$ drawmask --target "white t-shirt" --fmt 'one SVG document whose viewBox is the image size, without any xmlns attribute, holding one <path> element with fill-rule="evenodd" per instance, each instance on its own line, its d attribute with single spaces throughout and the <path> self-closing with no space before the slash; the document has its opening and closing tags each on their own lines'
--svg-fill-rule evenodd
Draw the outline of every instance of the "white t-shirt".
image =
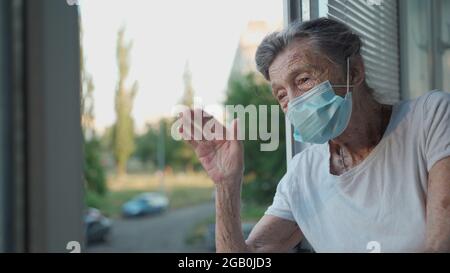
<svg viewBox="0 0 450 273">
<path fill-rule="evenodd" d="M 437 161 L 450 156 L 450 93 L 433 91 L 417 99 L 398 103 L 394 106 L 390 122 L 381 141 L 364 161 L 339 177 L 329 173 L 329 144 L 314 145 L 294 157 L 290 163 L 287 172 L 279 184 L 272 204 L 265 213 L 296 222 L 316 252 L 369 252 L 368 243 L 374 241 L 379 245 L 381 252 L 419 252 L 424 250 L 426 225 L 426 206 L 428 173 Z"/>
</svg>

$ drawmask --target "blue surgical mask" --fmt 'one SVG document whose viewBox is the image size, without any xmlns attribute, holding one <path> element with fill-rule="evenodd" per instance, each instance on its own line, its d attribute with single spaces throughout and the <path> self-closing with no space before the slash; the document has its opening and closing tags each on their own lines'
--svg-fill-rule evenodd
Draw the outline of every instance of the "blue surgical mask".
<svg viewBox="0 0 450 273">
<path fill-rule="evenodd" d="M 323 144 L 341 135 L 347 127 L 352 113 L 352 92 L 349 91 L 350 87 L 349 82 L 349 60 L 347 63 L 347 93 L 345 98 L 336 95 L 330 82 L 326 81 L 316 86 L 302 96 L 296 98 L 289 103 L 288 108 L 287 116 L 294 128 L 294 139 L 299 142 L 317 144 Z"/>
</svg>

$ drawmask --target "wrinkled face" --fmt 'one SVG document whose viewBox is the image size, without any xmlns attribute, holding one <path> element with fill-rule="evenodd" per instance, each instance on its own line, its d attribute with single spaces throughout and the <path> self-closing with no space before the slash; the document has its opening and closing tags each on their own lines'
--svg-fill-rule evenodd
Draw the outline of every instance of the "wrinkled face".
<svg viewBox="0 0 450 273">
<path fill-rule="evenodd" d="M 341 67 L 331 62 L 324 54 L 320 54 L 314 47 L 311 42 L 304 39 L 299 39 L 288 45 L 275 59 L 269 68 L 270 81 L 273 94 L 280 104 L 284 113 L 288 111 L 288 103 L 293 99 L 304 94 L 310 90 L 315 86 L 329 79 L 332 84 L 345 84 L 346 80 L 346 76 Z M 345 88 L 335 88 L 337 94 L 342 95 L 346 93 Z"/>
</svg>

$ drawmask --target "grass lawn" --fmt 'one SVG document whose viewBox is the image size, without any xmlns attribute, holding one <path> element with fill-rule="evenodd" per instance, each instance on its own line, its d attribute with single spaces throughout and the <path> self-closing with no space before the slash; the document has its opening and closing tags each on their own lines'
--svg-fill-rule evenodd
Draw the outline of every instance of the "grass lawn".
<svg viewBox="0 0 450 273">
<path fill-rule="evenodd" d="M 111 176 L 108 180 L 108 184 L 109 192 L 104 196 L 100 196 L 88 192 L 86 195 L 86 201 L 89 206 L 97 208 L 103 212 L 107 216 L 114 218 L 120 217 L 121 213 L 121 206 L 139 193 L 151 191 L 159 191 L 160 178 L 156 176 L 146 175 L 128 175 L 127 177 L 119 179 Z M 213 184 L 203 173 L 192 173 L 181 175 L 169 175 L 165 176 L 165 188 L 170 201 L 170 209 L 174 209 L 204 203 L 212 200 Z"/>
<path fill-rule="evenodd" d="M 107 217 L 117 218 L 121 216 L 121 208 L 124 203 L 142 192 L 156 191 L 160 190 L 161 177 L 157 175 L 135 174 L 120 178 L 110 175 L 107 183 L 109 191 L 105 196 L 99 196 L 93 193 L 88 192 L 86 195 L 86 202 L 88 206 L 97 208 L 103 212 Z M 169 174 L 164 176 L 164 187 L 170 201 L 170 209 L 175 209 L 213 201 L 213 194 L 214 186 L 212 181 L 203 173 L 185 173 L 181 174 Z M 204 242 L 208 230 L 208 226 L 215 222 L 215 217 L 213 216 L 205 219 L 196 224 L 193 229 L 189 231 L 186 239 L 186 243 L 193 245 Z M 257 222 L 263 215 L 268 206 L 258 205 L 244 202 L 241 211 L 241 217 L 243 222 Z"/>
</svg>

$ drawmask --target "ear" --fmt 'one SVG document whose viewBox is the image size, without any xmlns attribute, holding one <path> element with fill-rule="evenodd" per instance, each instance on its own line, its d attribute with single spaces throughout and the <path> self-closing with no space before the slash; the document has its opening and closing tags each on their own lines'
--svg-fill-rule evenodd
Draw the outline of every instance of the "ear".
<svg viewBox="0 0 450 273">
<path fill-rule="evenodd" d="M 362 56 L 359 54 L 350 59 L 351 63 L 350 68 L 350 72 L 351 82 L 354 86 L 358 86 L 364 83 L 365 81 L 365 69 L 364 62 Z"/>
</svg>

